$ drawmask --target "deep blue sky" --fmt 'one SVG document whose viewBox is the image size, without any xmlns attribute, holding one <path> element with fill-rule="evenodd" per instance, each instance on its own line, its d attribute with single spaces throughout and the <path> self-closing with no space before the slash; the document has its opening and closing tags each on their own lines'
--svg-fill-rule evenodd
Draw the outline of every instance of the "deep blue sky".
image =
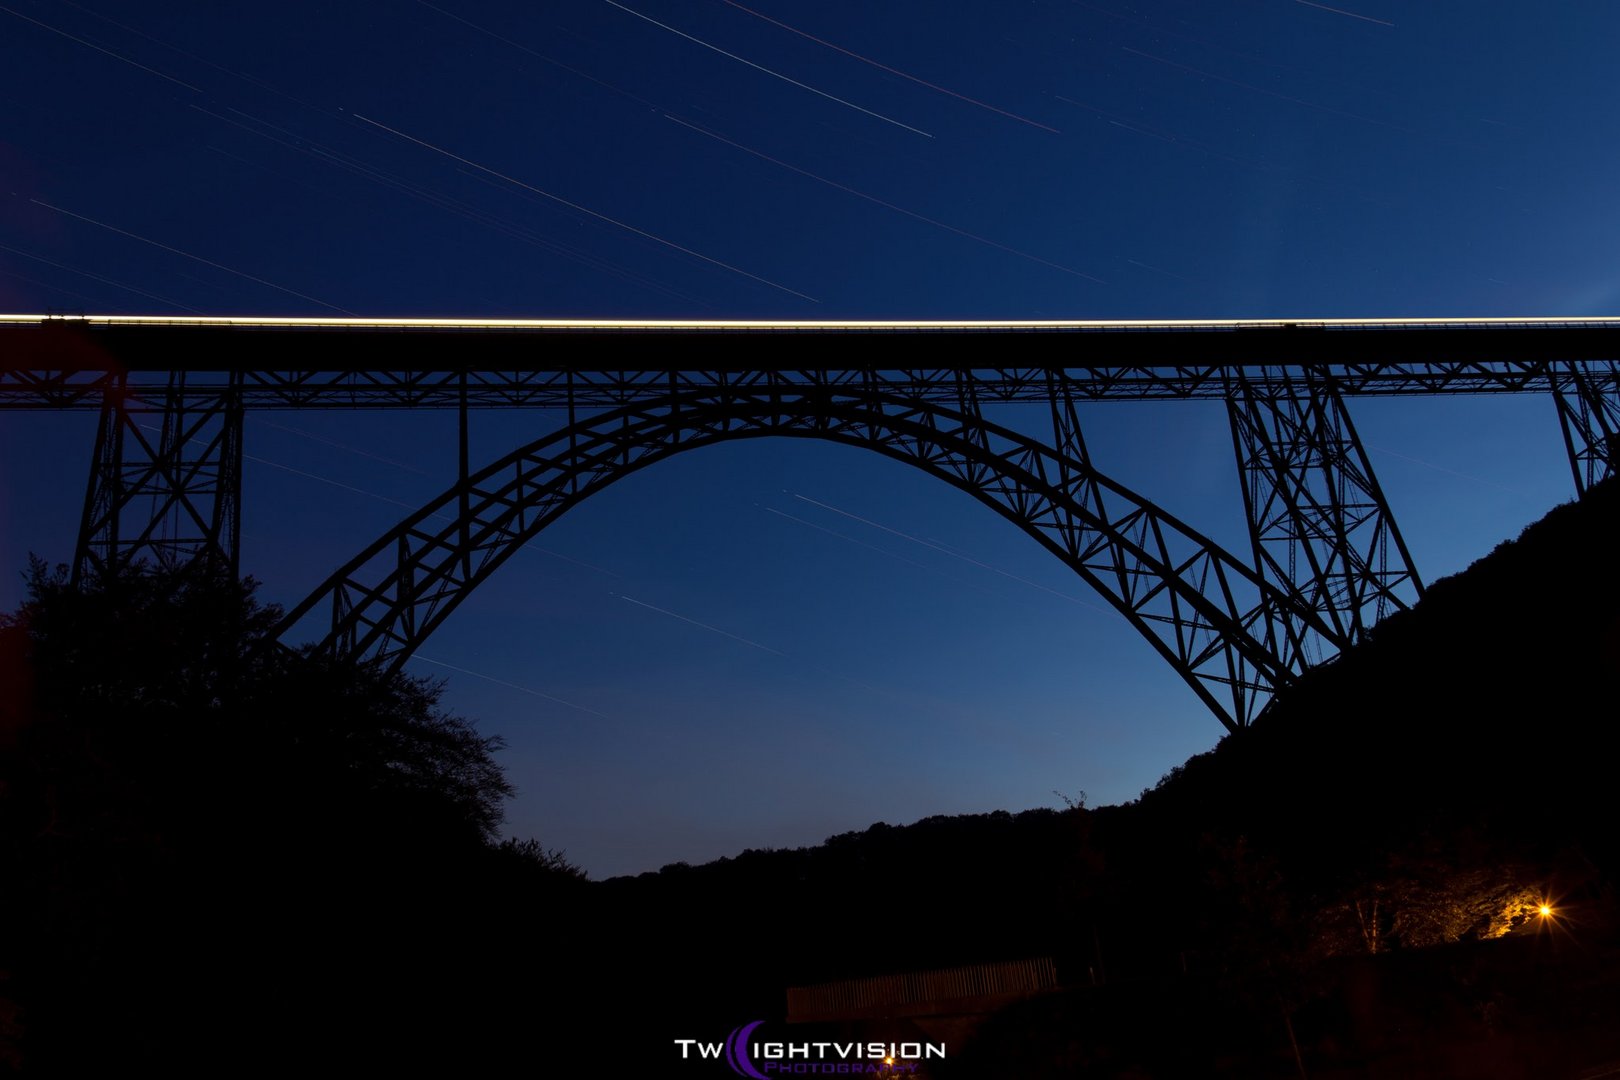
<svg viewBox="0 0 1620 1080">
<path fill-rule="evenodd" d="M 1306 4 L 1300 0 L 987 4 L 699 2 L 572 0 L 540 6 L 477 0 L 231 5 L 3 0 L 0 30 L 0 310 L 129 313 L 762 317 L 1151 317 L 1612 315 L 1620 305 L 1619 125 L 1611 73 L 1620 10 L 1594 1 L 1535 11 L 1499 2 Z M 1057 804 L 1054 788 L 1108 802 L 1131 797 L 1222 730 L 1131 630 L 1005 521 L 915 471 L 852 449 L 753 441 L 699 451 L 633 477 L 577 510 L 466 605 L 425 651 L 414 671 L 452 676 L 446 701 L 510 742 L 503 758 L 520 790 L 509 829 L 560 847 L 601 875 L 933 814 Z M 448 415 L 278 414 L 249 420 L 244 567 L 287 604 L 444 483 L 454 467 Z M 1356 416 L 1425 577 L 1454 572 L 1573 492 L 1548 400 L 1356 402 Z M 1218 406 L 1094 406 L 1087 433 L 1099 465 L 1213 535 L 1240 547 L 1240 509 L 1226 423 Z M 0 566 L 20 567 L 27 551 L 68 558 L 90 449 L 87 415 L 0 416 Z M 474 457 L 494 457 L 555 424 L 543 413 L 479 418 Z M 1002 574 L 835 512 L 829 506 L 962 553 Z M 7 573 L 0 605 L 19 597 Z"/>
</svg>

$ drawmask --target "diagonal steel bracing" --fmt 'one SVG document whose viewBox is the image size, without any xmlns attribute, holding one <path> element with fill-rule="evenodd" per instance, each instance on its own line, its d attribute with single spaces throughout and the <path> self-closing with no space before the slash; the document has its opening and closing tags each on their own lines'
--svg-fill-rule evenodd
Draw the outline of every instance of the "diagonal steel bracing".
<svg viewBox="0 0 1620 1080">
<path fill-rule="evenodd" d="M 1300 674 L 1313 639 L 1319 649 L 1338 649 L 1332 628 L 1215 544 L 1091 467 L 1031 438 L 982 420 L 966 388 L 958 408 L 856 388 L 807 387 L 762 370 L 723 388 L 692 390 L 586 417 L 483 468 L 381 537 L 287 616 L 281 637 L 289 641 L 307 615 L 324 613 L 319 652 L 397 666 L 483 581 L 521 545 L 583 499 L 625 476 L 681 451 L 732 439 L 773 436 L 818 438 L 868 448 L 913 465 L 967 492 L 1019 526 L 1088 582 L 1133 624 L 1231 730 L 1247 725 L 1281 685 Z M 1279 651 L 1268 637 L 1276 631 L 1286 640 Z"/>
<path fill-rule="evenodd" d="M 939 475 L 1017 522 L 1108 597 L 1230 727 L 1248 722 L 1278 685 L 1357 640 L 1388 610 L 1410 605 L 1422 586 L 1344 405 L 1349 396 L 1534 393 L 1553 396 L 1579 493 L 1620 467 L 1620 319 L 1245 321 L 1218 323 L 598 323 L 575 321 L 209 319 L 0 316 L 0 409 L 99 409 L 100 421 L 74 564 L 79 577 L 107 573 L 133 560 L 180 566 L 202 557 L 237 569 L 243 409 L 460 409 L 461 481 L 435 512 L 457 523 L 444 533 L 421 514 L 329 583 L 329 650 L 392 661 L 420 641 L 517 541 L 606 483 L 678 450 L 723 439 L 768 435 L 814 436 L 871 448 Z M 1251 532 L 1252 554 L 1236 560 L 1156 507 L 1097 473 L 1080 432 L 1077 401 L 1222 400 L 1228 408 Z M 500 476 L 470 473 L 464 446 L 469 409 L 550 409 L 567 416 L 560 443 L 520 449 Z M 985 424 L 981 408 L 1015 403 L 1051 416 L 1051 433 L 1034 439 Z M 897 341 L 932 359 L 942 336 L 956 338 L 957 354 L 1021 365 L 894 367 Z M 704 367 L 684 367 L 670 357 L 697 352 Z M 758 367 L 765 348 L 778 368 Z"/>
<path fill-rule="evenodd" d="M 1343 401 L 1330 377 L 1309 369 L 1238 371 L 1230 376 L 1227 403 L 1255 562 L 1264 577 L 1331 625 L 1339 647 L 1362 639 L 1368 629 L 1392 609 L 1405 609 L 1421 595 L 1421 581 Z"/>
<path fill-rule="evenodd" d="M 233 577 L 238 573 L 242 448 L 241 376 L 227 378 L 224 387 L 204 396 L 188 391 L 186 373 L 172 373 L 165 409 L 159 413 L 132 410 L 122 379 L 111 380 L 104 389 L 95 446 L 74 564 L 75 579 L 113 574 L 127 563 L 146 560 L 169 569 L 205 559 L 224 567 Z"/>
<path fill-rule="evenodd" d="M 1552 380 L 1559 419 L 1578 492 L 1583 495 L 1596 483 L 1620 471 L 1620 361 L 1567 361 L 1555 365 Z"/>
</svg>

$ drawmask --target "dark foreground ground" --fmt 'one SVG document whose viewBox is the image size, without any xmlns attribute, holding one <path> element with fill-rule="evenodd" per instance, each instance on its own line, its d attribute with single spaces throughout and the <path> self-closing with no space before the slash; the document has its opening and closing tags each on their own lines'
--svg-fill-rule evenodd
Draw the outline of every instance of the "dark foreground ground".
<svg viewBox="0 0 1620 1080">
<path fill-rule="evenodd" d="M 948 1030 L 948 1058 L 914 1074 L 939 1080 L 983 1078 L 1285 1078 L 1408 1078 L 1507 1080 L 1577 1080 L 1620 1066 L 1620 945 L 1565 927 L 1545 933 L 1325 962 L 1286 984 L 1236 984 L 1207 972 L 1072 985 L 1015 1003 L 975 1021 L 965 1038 L 961 1026 L 875 1019 L 856 1024 L 791 1025 L 783 1022 L 783 987 L 749 977 L 770 941 L 665 942 L 667 949 L 628 955 L 585 933 L 571 941 L 514 935 L 499 959 L 442 956 L 433 963 L 361 949 L 296 969 L 267 970 L 259 988 L 237 989 L 229 976 L 187 1011 L 156 1013 L 135 1004 L 173 1074 L 331 1069 L 461 1076 L 502 1075 L 732 1077 L 725 1061 L 681 1060 L 676 1038 L 719 1042 L 744 1022 L 765 1021 L 758 1037 L 783 1040 L 928 1039 Z M 141 1030 L 102 1032 L 115 1041 L 84 1046 L 84 1066 L 115 1067 L 118 1047 L 140 1042 Z"/>
</svg>

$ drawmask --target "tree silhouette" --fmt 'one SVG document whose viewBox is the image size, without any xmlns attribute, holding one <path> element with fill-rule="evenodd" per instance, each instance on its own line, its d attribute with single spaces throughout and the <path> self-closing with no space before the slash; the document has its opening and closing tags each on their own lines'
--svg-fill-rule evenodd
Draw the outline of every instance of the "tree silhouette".
<svg viewBox="0 0 1620 1080">
<path fill-rule="evenodd" d="M 13 737 L 35 747 L 56 737 L 78 744 L 87 757 L 152 798 L 175 804 L 209 787 L 211 797 L 255 818 L 271 812 L 290 795 L 334 813 L 334 799 L 371 818 L 393 814 L 471 839 L 494 841 L 511 788 L 492 754 L 503 744 L 438 706 L 444 683 L 265 648 L 281 609 L 256 602 L 252 579 L 239 582 L 197 566 L 175 571 L 134 568 L 110 580 L 74 585 L 62 567 L 52 571 L 36 560 L 26 576 L 29 596 L 17 613 L 0 617 L 7 666 L 22 671 L 26 690 L 7 696 L 7 723 Z M 193 815 L 219 814 L 226 806 L 197 800 L 182 810 Z"/>
<path fill-rule="evenodd" d="M 310 976 L 321 972 L 362 1000 L 383 1000 L 401 965 L 442 966 L 468 947 L 452 935 L 477 883 L 523 874 L 517 864 L 564 870 L 561 854 L 515 843 L 502 853 L 494 844 L 511 787 L 493 756 L 502 744 L 438 705 L 444 684 L 264 647 L 282 612 L 253 598 L 256 585 L 195 566 L 177 572 L 144 567 L 81 584 L 35 560 L 26 575 L 27 599 L 0 621 L 0 836 L 0 900 L 6 927 L 0 974 L 0 1058 L 66 1074 L 159 1062 L 258 1045 L 278 996 L 340 1015 L 356 1015 L 355 1002 Z"/>
</svg>

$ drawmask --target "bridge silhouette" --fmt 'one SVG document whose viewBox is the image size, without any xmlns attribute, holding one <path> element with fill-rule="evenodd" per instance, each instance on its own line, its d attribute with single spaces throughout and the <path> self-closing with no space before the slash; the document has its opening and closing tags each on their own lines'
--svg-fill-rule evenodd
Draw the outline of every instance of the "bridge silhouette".
<svg viewBox="0 0 1620 1080">
<path fill-rule="evenodd" d="M 73 566 L 76 577 L 107 575 L 138 559 L 172 568 L 207 561 L 238 571 L 244 412 L 251 409 L 454 409 L 461 415 L 457 481 L 351 559 L 285 617 L 283 638 L 311 617 L 326 626 L 317 649 L 334 657 L 397 667 L 524 543 L 594 492 L 676 453 L 725 441 L 764 437 L 812 438 L 865 448 L 914 466 L 965 492 L 1018 526 L 1084 580 L 1138 630 L 1229 730 L 1249 725 L 1278 690 L 1363 638 L 1380 619 L 1418 599 L 1423 584 L 1350 417 L 1349 397 L 1532 392 L 1550 397 L 1580 494 L 1620 464 L 1620 319 L 1144 322 L 726 322 L 90 317 L 0 316 L 0 409 L 94 409 L 100 418 Z M 1152 501 L 1101 472 L 1087 451 L 1076 406 L 1093 401 L 1217 399 L 1227 410 L 1251 544 L 1232 553 Z M 558 430 L 485 464 L 468 460 L 469 415 L 479 409 L 547 409 L 561 414 Z M 1037 423 L 1014 428 L 985 418 L 986 406 L 1024 403 Z"/>
</svg>

